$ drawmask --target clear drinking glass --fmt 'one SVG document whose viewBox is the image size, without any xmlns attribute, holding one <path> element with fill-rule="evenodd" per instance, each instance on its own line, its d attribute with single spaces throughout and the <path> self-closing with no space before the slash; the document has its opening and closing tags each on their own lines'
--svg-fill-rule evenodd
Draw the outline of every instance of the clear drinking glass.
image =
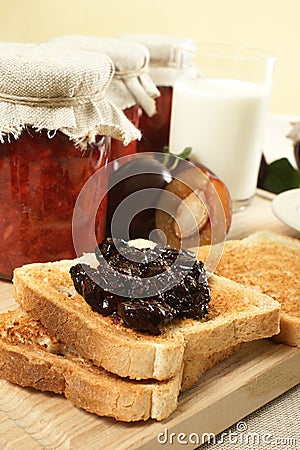
<svg viewBox="0 0 300 450">
<path fill-rule="evenodd" d="M 233 211 L 241 210 L 250 204 L 255 194 L 262 152 L 262 144 L 271 89 L 275 57 L 271 53 L 260 50 L 224 44 L 199 44 L 191 59 L 191 50 L 176 48 L 178 76 L 174 86 L 169 146 L 172 153 L 179 153 L 186 147 L 192 147 L 191 157 L 211 169 L 227 186 L 231 195 Z M 191 71 L 181 69 L 192 62 L 193 67 Z M 193 69 L 196 63 L 197 72 Z"/>
</svg>

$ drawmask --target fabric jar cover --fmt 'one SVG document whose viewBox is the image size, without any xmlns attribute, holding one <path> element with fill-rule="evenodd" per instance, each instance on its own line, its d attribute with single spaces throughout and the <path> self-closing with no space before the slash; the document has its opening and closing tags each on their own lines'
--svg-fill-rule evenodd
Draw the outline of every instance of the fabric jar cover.
<svg viewBox="0 0 300 450">
<path fill-rule="evenodd" d="M 54 132 L 58 130 L 68 136 L 76 145 L 83 149 L 89 144 L 94 143 L 97 135 L 110 136 L 122 141 L 126 145 L 133 140 L 140 138 L 140 133 L 126 117 L 120 109 L 107 99 L 106 92 L 114 74 L 114 66 L 108 55 L 98 52 L 92 59 L 89 52 L 55 47 L 45 44 L 23 44 L 1 43 L 0 48 L 0 69 L 1 73 L 0 88 L 0 143 L 11 133 L 17 140 L 25 126 L 30 126 L 37 130 L 47 129 Z"/>
<path fill-rule="evenodd" d="M 148 49 L 144 46 L 135 42 L 126 42 L 113 38 L 75 35 L 66 35 L 51 40 L 50 43 L 63 45 L 69 47 L 93 52 L 95 54 L 102 52 L 108 55 L 112 60 L 115 67 L 115 71 L 113 79 L 107 91 L 107 97 L 120 108 L 124 110 L 133 106 L 139 104 L 148 116 L 152 116 L 156 111 L 156 107 L 155 100 L 160 94 L 152 80 L 149 74 L 149 63 L 150 55 Z"/>
<path fill-rule="evenodd" d="M 196 50 L 196 45 L 193 39 L 157 34 L 128 34 L 120 37 L 120 39 L 139 43 L 145 46 L 150 51 L 150 61 L 149 72 L 151 77 L 156 85 L 157 86 L 173 86 L 177 75 L 176 67 L 175 52 L 176 46 L 192 52 Z M 191 52 L 191 65 L 193 57 Z"/>
</svg>

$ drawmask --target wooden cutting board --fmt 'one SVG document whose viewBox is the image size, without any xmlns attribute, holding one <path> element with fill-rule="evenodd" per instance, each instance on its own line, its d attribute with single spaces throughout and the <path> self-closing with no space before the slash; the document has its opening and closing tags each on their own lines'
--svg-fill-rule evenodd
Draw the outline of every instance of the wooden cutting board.
<svg viewBox="0 0 300 450">
<path fill-rule="evenodd" d="M 162 422 L 148 421 L 144 423 L 127 424 L 118 422 L 113 419 L 101 418 L 76 408 L 62 396 L 35 391 L 31 389 L 18 387 L 4 380 L 0 380 L 0 449 L 16 450 L 55 449 L 117 449 L 194 448 L 201 442 L 203 433 L 218 433 L 283 393 L 300 382 L 300 350 L 283 345 L 275 344 L 270 339 L 245 344 L 240 351 L 205 374 L 198 385 L 180 395 L 179 408 L 166 420 Z M 270 207 L 272 195 L 259 191 L 252 205 L 246 211 L 234 214 L 229 238 L 241 238 L 255 231 L 265 229 L 281 232 L 300 239 L 300 233 L 285 226 L 274 217 Z M 0 312 L 15 307 L 12 295 L 12 285 L 8 282 L 0 282 Z M 187 444 L 178 443 L 178 438 L 186 442 Z"/>
</svg>

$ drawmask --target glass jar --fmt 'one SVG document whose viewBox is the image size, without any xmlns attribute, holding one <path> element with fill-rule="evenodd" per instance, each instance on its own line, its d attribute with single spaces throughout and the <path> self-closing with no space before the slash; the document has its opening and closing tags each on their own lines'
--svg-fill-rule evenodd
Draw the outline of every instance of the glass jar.
<svg viewBox="0 0 300 450">
<path fill-rule="evenodd" d="M 72 35 L 67 35 L 54 38 L 50 42 L 55 45 L 61 45 L 70 48 L 78 48 L 96 54 L 102 51 L 112 59 L 115 68 L 112 81 L 107 90 L 106 95 L 107 99 L 121 109 L 126 116 L 136 128 L 139 128 L 140 118 L 143 113 L 147 117 L 153 116 L 156 111 L 156 106 L 155 99 L 159 96 L 159 92 L 149 74 L 149 66 L 150 54 L 148 49 L 139 43 L 130 41 L 125 42 L 120 39 L 105 37 Z M 111 144 L 110 161 L 115 161 L 112 169 L 117 170 L 120 166 L 119 157 L 131 155 L 137 152 L 138 141 L 132 141 L 129 145 L 125 145 L 112 139 Z"/>
<path fill-rule="evenodd" d="M 140 129 L 142 133 L 142 138 L 137 144 L 137 152 L 163 152 L 169 145 L 169 136 L 173 91 L 173 87 L 176 77 L 176 73 L 175 48 L 180 47 L 187 49 L 195 49 L 195 43 L 192 39 L 158 34 L 128 34 L 120 37 L 127 41 L 131 41 L 139 43 L 143 45 L 149 50 L 150 56 L 149 73 L 158 90 L 160 93 L 160 97 L 156 98 L 156 113 L 150 116 L 143 113 L 140 118 Z"/>
<path fill-rule="evenodd" d="M 0 180 L 1 184 L 0 197 L 1 210 L 0 217 L 0 228 L 1 232 L 0 247 L 0 277 L 11 279 L 13 269 L 27 263 L 52 261 L 62 259 L 71 259 L 76 257 L 72 237 L 72 218 L 74 206 L 78 195 L 83 186 L 90 176 L 107 164 L 110 138 L 106 137 L 98 137 L 95 143 L 89 146 L 83 151 L 75 147 L 71 140 L 65 135 L 58 131 L 50 139 L 47 130 L 37 132 L 30 128 L 24 130 L 18 139 L 11 138 L 0 145 Z M 95 231 L 98 241 L 102 240 L 105 234 L 106 198 L 101 202 L 97 216 Z M 107 185 L 107 179 L 102 178 L 101 182 Z"/>
<path fill-rule="evenodd" d="M 157 86 L 161 96 L 156 99 L 156 105 L 157 111 L 154 116 L 150 117 L 145 114 L 141 114 L 139 126 L 142 133 L 142 139 L 137 144 L 137 152 L 162 152 L 169 145 L 169 137 L 171 114 L 173 91 L 173 86 Z"/>
<path fill-rule="evenodd" d="M 104 238 L 106 223 L 106 197 L 108 178 L 106 167 L 109 156 L 110 138 L 120 139 L 125 146 L 138 138 L 140 133 L 119 109 L 106 98 L 105 94 L 114 74 L 114 68 L 111 58 L 103 53 L 92 54 L 84 51 L 68 49 L 47 44 L 8 44 L 0 44 L 1 85 L 0 90 L 0 276 L 10 280 L 14 268 L 23 264 L 73 258 L 95 249 L 95 244 Z M 80 225 L 87 224 L 81 235 L 85 241 L 74 249 L 73 239 L 76 227 L 75 211 Z M 99 174 L 97 184 L 90 190 L 83 189 L 95 173 Z M 84 201 L 76 208 L 81 192 L 85 192 Z M 94 236 L 94 241 L 86 239 L 89 234 Z"/>
</svg>

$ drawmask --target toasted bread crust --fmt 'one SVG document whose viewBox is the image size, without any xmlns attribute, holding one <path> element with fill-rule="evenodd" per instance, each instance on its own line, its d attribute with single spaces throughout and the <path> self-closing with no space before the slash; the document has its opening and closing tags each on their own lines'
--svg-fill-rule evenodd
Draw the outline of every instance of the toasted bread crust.
<svg viewBox="0 0 300 450">
<path fill-rule="evenodd" d="M 216 270 L 216 274 L 226 277 L 250 287 L 275 299 L 281 304 L 281 315 L 280 332 L 274 340 L 288 345 L 300 347 L 300 240 L 269 231 L 259 231 L 241 240 L 226 241 L 222 257 Z M 209 251 L 209 246 L 199 248 L 198 258 L 205 259 Z"/>
<path fill-rule="evenodd" d="M 133 421 L 146 420 L 150 418 L 161 420 L 167 417 L 176 409 L 181 382 L 182 371 L 177 372 L 176 376 L 167 381 L 160 382 L 151 380 L 140 382 L 121 378 L 78 358 L 66 355 L 57 355 L 47 351 L 41 346 L 36 343 L 34 333 L 46 335 L 41 324 L 28 325 L 31 319 L 19 308 L 16 312 L 0 315 L 0 365 L 1 377 L 22 386 L 29 386 L 42 391 L 50 391 L 65 395 L 74 405 L 101 416 L 109 416 L 124 421 Z M 31 327 L 30 346 L 29 339 L 14 339 L 7 330 L 14 327 L 14 322 L 23 320 L 20 330 L 25 335 Z"/>
<path fill-rule="evenodd" d="M 294 317 L 283 312 L 280 319 L 280 324 L 281 330 L 279 334 L 273 337 L 274 342 L 284 343 L 287 345 L 300 347 L 300 319 Z"/>
<path fill-rule="evenodd" d="M 167 326 L 161 336 L 152 336 L 134 331 L 115 322 L 109 317 L 104 317 L 92 311 L 82 297 L 75 292 L 68 271 L 71 262 L 54 263 L 32 264 L 15 270 L 14 275 L 15 299 L 32 317 L 41 321 L 51 336 L 55 336 L 66 344 L 74 347 L 84 357 L 92 360 L 94 364 L 120 376 L 141 379 L 153 378 L 161 380 L 171 378 L 180 370 L 182 363 L 188 364 L 192 359 L 190 355 L 194 353 L 194 358 L 201 358 L 216 352 L 221 352 L 242 342 L 273 336 L 279 332 L 279 304 L 270 298 L 226 279 L 214 276 L 210 277 L 211 297 L 209 320 L 197 320 L 189 319 L 177 321 Z"/>
</svg>

